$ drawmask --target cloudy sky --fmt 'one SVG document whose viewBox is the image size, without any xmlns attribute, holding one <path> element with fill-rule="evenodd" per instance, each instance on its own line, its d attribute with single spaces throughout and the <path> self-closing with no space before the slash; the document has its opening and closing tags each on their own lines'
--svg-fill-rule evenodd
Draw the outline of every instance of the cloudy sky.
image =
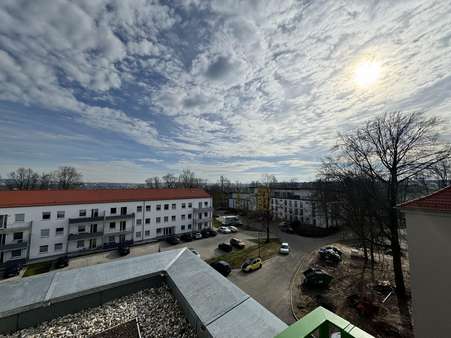
<svg viewBox="0 0 451 338">
<path fill-rule="evenodd" d="M 0 5 L 0 172 L 3 176 L 18 166 L 32 167 L 38 171 L 51 170 L 63 164 L 77 166 L 87 181 L 142 182 L 146 177 L 180 172 L 185 167 L 214 183 L 220 174 L 244 182 L 260 178 L 263 173 L 274 173 L 279 180 L 294 178 L 304 181 L 313 178 L 318 164 L 334 144 L 338 132 L 350 130 L 377 113 L 394 110 L 421 111 L 447 119 L 444 137 L 451 137 L 451 1 L 401 1 L 320 1 L 259 1 L 156 1 L 48 0 L 1 0 Z M 362 65 L 377 65 L 377 74 L 359 73 Z M 362 85 L 358 77 L 377 77 L 373 83 Z"/>
</svg>

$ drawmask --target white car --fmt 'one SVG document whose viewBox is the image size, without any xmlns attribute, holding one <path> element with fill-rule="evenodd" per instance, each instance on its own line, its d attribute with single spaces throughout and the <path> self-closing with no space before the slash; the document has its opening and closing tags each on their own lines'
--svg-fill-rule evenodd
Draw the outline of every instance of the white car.
<svg viewBox="0 0 451 338">
<path fill-rule="evenodd" d="M 228 234 L 232 232 L 229 228 L 230 227 L 225 226 L 221 226 L 218 230 L 219 232 L 224 234 Z"/>
<path fill-rule="evenodd" d="M 281 244 L 279 251 L 282 254 L 289 254 L 290 250 L 288 243 L 285 242 Z"/>
<path fill-rule="evenodd" d="M 237 233 L 238 232 L 238 228 L 237 228 L 234 226 L 228 226 L 228 227 L 232 233 Z"/>
</svg>

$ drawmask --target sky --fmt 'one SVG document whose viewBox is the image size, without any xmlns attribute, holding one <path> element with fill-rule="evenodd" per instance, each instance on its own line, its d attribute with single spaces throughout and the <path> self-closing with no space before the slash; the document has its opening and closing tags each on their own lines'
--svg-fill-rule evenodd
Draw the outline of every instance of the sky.
<svg viewBox="0 0 451 338">
<path fill-rule="evenodd" d="M 301 181 L 314 179 L 322 159 L 330 153 L 339 133 L 352 131 L 370 118 L 387 111 L 423 111 L 427 115 L 440 117 L 444 122 L 442 137 L 451 141 L 451 1 L 384 1 L 296 0 L 203 1 L 189 0 L 172 1 L 34 0 L 1 0 L 0 6 L 0 173 L 2 177 L 19 166 L 30 167 L 40 172 L 53 170 L 62 165 L 76 166 L 87 182 L 144 182 L 145 178 L 170 173 L 178 174 L 186 167 L 213 183 L 221 174 L 233 181 L 247 182 L 260 179 L 263 173 L 273 173 L 279 181 L 294 179 Z M 361 72 L 362 66 L 377 72 Z"/>
</svg>

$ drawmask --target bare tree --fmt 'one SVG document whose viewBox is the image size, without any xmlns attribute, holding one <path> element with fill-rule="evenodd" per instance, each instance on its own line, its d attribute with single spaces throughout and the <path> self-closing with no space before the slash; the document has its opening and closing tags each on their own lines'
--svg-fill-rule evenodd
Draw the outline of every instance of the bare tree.
<svg viewBox="0 0 451 338">
<path fill-rule="evenodd" d="M 8 174 L 8 187 L 13 190 L 29 190 L 36 189 L 38 184 L 39 179 L 39 175 L 30 168 L 25 168 L 21 167 L 15 171 Z"/>
<path fill-rule="evenodd" d="M 46 190 L 54 187 L 55 185 L 55 175 L 53 172 L 45 173 L 45 172 L 41 174 L 39 178 L 39 189 L 44 190 Z"/>
<path fill-rule="evenodd" d="M 385 208 L 387 216 L 387 224 L 391 246 L 395 279 L 398 296 L 402 299 L 406 299 L 406 292 L 401 260 L 401 250 L 398 236 L 399 224 L 399 214 L 396 207 L 399 202 L 399 191 L 400 185 L 407 180 L 429 170 L 438 163 L 449 157 L 451 153 L 451 145 L 440 143 L 438 136 L 439 121 L 434 118 L 426 118 L 420 113 L 403 114 L 399 112 L 385 114 L 370 121 L 363 127 L 354 132 L 339 136 L 339 143 L 336 149 L 338 154 L 336 161 L 354 167 L 361 174 L 385 186 L 387 204 Z"/>
<path fill-rule="evenodd" d="M 175 176 L 173 174 L 169 173 L 162 177 L 162 178 L 165 184 L 166 188 L 176 188 L 177 186 L 177 180 Z"/>
<path fill-rule="evenodd" d="M 184 169 L 180 175 L 179 178 L 179 182 L 182 187 L 187 188 L 191 188 L 198 187 L 200 184 L 200 179 L 196 178 L 195 173 L 189 169 Z"/>
<path fill-rule="evenodd" d="M 448 158 L 435 164 L 431 169 L 432 176 L 438 180 L 438 182 L 439 188 L 443 188 L 449 185 L 450 184 L 451 176 L 451 159 Z"/>
<path fill-rule="evenodd" d="M 276 177 L 271 174 L 262 174 L 261 184 L 263 187 L 263 191 L 261 191 L 259 198 L 261 199 L 260 203 L 261 207 L 266 223 L 266 242 L 269 242 L 270 233 L 269 228 L 269 223 L 272 218 L 271 201 L 271 188 L 277 181 Z"/>
<path fill-rule="evenodd" d="M 162 184 L 160 178 L 157 176 L 153 176 L 155 177 L 147 178 L 146 181 L 145 180 L 147 188 L 152 188 L 157 189 L 161 188 Z"/>
<path fill-rule="evenodd" d="M 66 166 L 61 166 L 55 173 L 55 180 L 57 184 L 59 189 L 72 189 L 78 187 L 82 184 L 82 176 L 74 167 Z"/>
</svg>

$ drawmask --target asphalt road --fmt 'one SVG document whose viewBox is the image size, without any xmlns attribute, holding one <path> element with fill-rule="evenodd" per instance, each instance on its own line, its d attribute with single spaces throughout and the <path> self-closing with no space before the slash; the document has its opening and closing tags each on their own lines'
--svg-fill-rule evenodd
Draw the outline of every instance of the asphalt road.
<svg viewBox="0 0 451 338">
<path fill-rule="evenodd" d="M 279 236 L 283 242 L 289 242 L 291 253 L 287 256 L 278 255 L 265 262 L 262 268 L 252 273 L 244 273 L 238 270 L 233 270 L 228 278 L 244 291 L 250 295 L 287 324 L 292 324 L 295 320 L 292 315 L 290 304 L 290 282 L 293 275 L 301 262 L 306 259 L 311 252 L 324 245 L 335 242 L 339 239 L 339 235 L 334 235 L 323 238 L 309 238 L 296 235 L 279 232 Z"/>
</svg>

